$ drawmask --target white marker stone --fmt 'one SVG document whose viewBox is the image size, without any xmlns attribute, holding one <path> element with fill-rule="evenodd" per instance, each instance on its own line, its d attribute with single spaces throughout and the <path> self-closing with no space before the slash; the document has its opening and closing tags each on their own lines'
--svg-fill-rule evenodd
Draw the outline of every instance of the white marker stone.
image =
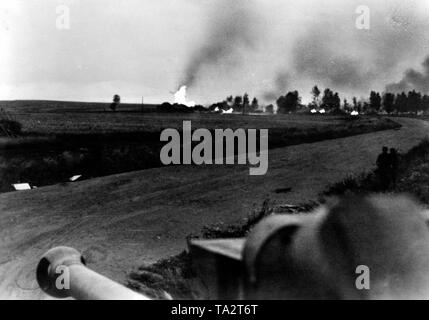
<svg viewBox="0 0 429 320">
<path fill-rule="evenodd" d="M 82 177 L 82 175 L 76 175 L 70 178 L 71 183 L 72 182 L 76 181 Z"/>
<path fill-rule="evenodd" d="M 27 183 L 22 183 L 18 184 L 13 184 L 13 186 L 17 192 L 18 191 L 31 190 L 31 186 Z"/>
</svg>

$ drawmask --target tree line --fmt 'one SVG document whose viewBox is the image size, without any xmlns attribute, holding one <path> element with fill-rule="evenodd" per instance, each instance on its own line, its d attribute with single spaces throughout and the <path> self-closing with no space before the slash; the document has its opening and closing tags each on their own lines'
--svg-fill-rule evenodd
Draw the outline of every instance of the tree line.
<svg viewBox="0 0 429 320">
<path fill-rule="evenodd" d="M 233 109 L 234 112 L 247 113 L 251 113 L 261 111 L 259 107 L 259 100 L 255 97 L 251 100 L 249 95 L 246 92 L 244 95 L 228 96 L 224 101 L 211 105 L 209 109 L 212 111 L 217 110 L 222 111 L 220 110 L 227 111 Z"/>
<path fill-rule="evenodd" d="M 345 98 L 342 100 L 339 93 L 327 88 L 322 92 L 318 86 L 314 86 L 311 91 L 312 99 L 310 103 L 306 105 L 302 104 L 302 99 L 298 91 L 290 91 L 285 94 L 280 96 L 276 101 L 277 109 L 277 113 L 284 114 L 314 110 L 318 111 L 323 110 L 327 113 L 336 114 L 357 112 L 360 114 L 375 114 L 382 113 L 395 114 L 429 112 L 429 95 L 423 94 L 414 90 L 407 93 L 404 92 L 396 94 L 388 92 L 384 93 L 371 91 L 368 98 L 361 98 L 353 97 L 350 102 Z M 243 95 L 229 96 L 221 102 L 216 103 L 210 106 L 209 110 L 227 111 L 231 109 L 235 112 L 244 113 L 262 112 L 257 98 L 250 99 L 249 95 L 246 93 Z M 269 105 L 265 107 L 265 112 L 270 113 L 274 113 L 274 105 Z"/>
<path fill-rule="evenodd" d="M 285 95 L 278 98 L 276 102 L 278 109 L 278 113 L 293 113 L 305 108 L 319 110 L 323 109 L 328 113 L 350 113 L 355 111 L 361 114 L 375 114 L 384 112 L 391 114 L 412 113 L 416 114 L 429 111 L 429 95 L 420 93 L 415 90 L 406 93 L 404 92 L 396 94 L 388 92 L 384 93 L 380 93 L 375 91 L 371 91 L 370 96 L 366 99 L 359 99 L 354 96 L 351 102 L 346 99 L 341 100 L 340 95 L 328 88 L 322 92 L 316 85 L 311 91 L 312 97 L 312 101 L 307 105 L 302 105 L 300 96 L 298 91 L 290 91 Z"/>
<path fill-rule="evenodd" d="M 339 93 L 327 88 L 322 92 L 316 84 L 311 91 L 312 99 L 310 103 L 306 105 L 302 104 L 302 100 L 298 91 L 290 91 L 285 94 L 280 96 L 276 101 L 277 109 L 277 113 L 284 114 L 314 110 L 319 111 L 323 110 L 327 113 L 336 114 L 357 112 L 360 114 L 377 114 L 381 113 L 396 114 L 416 114 L 429 112 L 429 95 L 414 90 L 395 94 L 389 92 L 383 93 L 372 91 L 367 99 L 359 99 L 354 96 L 350 102 L 346 99 L 341 99 Z M 255 113 L 263 111 L 257 98 L 250 99 L 250 95 L 246 93 L 242 95 L 229 96 L 223 101 L 211 105 L 208 110 L 213 111 L 228 111 L 232 109 L 235 113 Z M 175 104 L 165 103 L 158 107 L 158 111 L 163 112 L 191 112 L 198 111 L 202 112 L 207 111 L 207 109 L 199 105 L 192 108 Z M 112 103 L 110 107 L 112 111 L 116 111 L 119 105 L 121 100 L 119 95 L 115 95 Z M 265 113 L 274 113 L 274 107 L 272 104 L 264 107 Z"/>
</svg>

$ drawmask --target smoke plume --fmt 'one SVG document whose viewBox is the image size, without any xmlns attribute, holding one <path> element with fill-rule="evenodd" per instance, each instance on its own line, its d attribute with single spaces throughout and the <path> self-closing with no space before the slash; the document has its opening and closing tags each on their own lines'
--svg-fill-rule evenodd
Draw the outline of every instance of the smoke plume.
<svg viewBox="0 0 429 320">
<path fill-rule="evenodd" d="M 425 94 L 429 94 L 429 55 L 425 60 L 422 65 L 424 70 L 421 72 L 414 69 L 409 69 L 405 72 L 401 81 L 387 85 L 386 90 L 388 92 L 396 93 L 407 92 L 415 89 L 416 90 Z"/>
<path fill-rule="evenodd" d="M 219 80 L 213 85 L 220 95 L 227 95 L 245 91 L 262 97 L 265 102 L 272 102 L 288 91 L 298 90 L 304 101 L 311 99 L 311 88 L 316 85 L 323 89 L 328 87 L 348 98 L 355 96 L 367 96 L 371 90 L 383 91 L 388 83 L 402 75 L 404 70 L 412 66 L 429 52 L 429 15 L 422 11 L 423 5 L 420 1 L 410 0 L 405 4 L 399 0 L 367 0 L 367 5 L 370 10 L 370 28 L 366 30 L 359 29 L 356 24 L 356 9 L 362 2 L 358 0 L 343 1 L 337 0 L 308 0 L 304 2 L 277 0 L 264 1 L 250 0 L 216 0 L 204 19 L 207 23 L 203 43 L 196 47 L 186 64 L 184 74 L 179 85 L 196 86 L 198 80 Z M 411 87 L 427 92 L 429 74 L 428 61 L 421 72 L 411 69 L 406 72 L 403 80 L 387 87 L 399 90 Z M 202 95 L 210 95 L 215 90 L 198 87 Z M 225 82 L 224 70 L 232 71 Z"/>
<path fill-rule="evenodd" d="M 298 89 L 303 94 L 309 96 L 305 89 L 309 92 L 311 87 L 316 84 L 320 87 L 329 87 L 347 95 L 365 95 L 371 90 L 384 90 L 384 86 L 392 76 L 397 75 L 403 65 L 421 58 L 422 53 L 425 49 L 427 41 L 427 32 L 429 25 L 423 14 L 419 14 L 419 7 L 413 6 L 414 1 L 408 5 L 401 4 L 394 0 L 390 0 L 383 4 L 373 0 L 369 0 L 368 5 L 371 11 L 371 26 L 369 30 L 359 30 L 355 25 L 356 14 L 354 10 L 358 6 L 359 2 L 344 3 L 339 11 L 327 12 L 315 3 L 311 14 L 312 22 L 302 15 L 302 25 L 306 26 L 300 30 L 294 24 L 292 28 L 297 32 L 288 34 L 284 46 L 285 58 L 273 82 L 276 88 L 277 78 L 288 73 L 288 82 L 293 90 Z M 429 88 L 429 58 L 424 65 L 424 71 L 408 70 L 400 83 L 388 86 L 397 90 L 413 87 L 427 92 Z M 277 90 L 267 90 L 262 94 L 267 101 L 272 101 L 279 96 Z M 328 9 L 335 1 L 328 1 L 325 5 Z"/>
<path fill-rule="evenodd" d="M 370 77 L 370 73 L 362 68 L 362 63 L 356 58 L 343 52 L 335 50 L 334 41 L 327 35 L 312 34 L 308 35 L 298 42 L 294 50 L 293 65 L 295 71 L 305 77 L 319 81 L 323 81 L 326 86 L 330 86 L 337 89 L 354 88 L 362 88 Z"/>
<path fill-rule="evenodd" d="M 184 77 L 181 83 L 190 87 L 194 85 L 204 68 L 230 62 L 239 55 L 240 49 L 253 49 L 256 45 L 258 36 L 257 27 L 256 29 L 257 19 L 253 4 L 248 0 L 236 0 L 232 1 L 224 0 L 220 0 L 216 4 L 208 18 L 207 34 L 205 38 L 205 43 L 198 47 L 187 64 Z M 234 63 L 238 60 L 237 58 Z"/>
</svg>

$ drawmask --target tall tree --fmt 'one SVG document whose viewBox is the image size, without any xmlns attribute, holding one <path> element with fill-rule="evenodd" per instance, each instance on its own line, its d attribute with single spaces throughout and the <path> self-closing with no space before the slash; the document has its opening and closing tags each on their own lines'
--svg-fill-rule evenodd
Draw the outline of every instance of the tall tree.
<svg viewBox="0 0 429 320">
<path fill-rule="evenodd" d="M 115 96 L 114 94 L 113 101 L 110 107 L 112 111 L 116 111 L 120 104 L 121 100 L 120 96 L 116 94 Z"/>
<path fill-rule="evenodd" d="M 360 99 L 358 102 L 357 100 L 357 104 L 356 111 L 360 114 L 362 114 L 364 109 L 364 104 Z"/>
<path fill-rule="evenodd" d="M 243 96 L 243 115 L 246 111 L 247 113 L 249 108 L 250 102 L 249 96 L 246 92 Z"/>
<path fill-rule="evenodd" d="M 354 111 L 358 111 L 358 101 L 356 97 L 353 97 L 352 101 L 353 103 L 353 107 Z"/>
<path fill-rule="evenodd" d="M 336 92 L 333 97 L 332 106 L 332 111 L 339 111 L 341 106 L 341 100 L 339 96 L 338 92 Z"/>
<path fill-rule="evenodd" d="M 374 91 L 371 91 L 370 96 L 370 107 L 371 111 L 375 112 L 379 112 L 381 108 L 381 95 L 378 93 Z"/>
<path fill-rule="evenodd" d="M 241 96 L 236 96 L 234 99 L 233 109 L 238 112 L 242 110 L 242 106 L 243 100 Z"/>
<path fill-rule="evenodd" d="M 408 96 L 407 105 L 407 110 L 408 112 L 412 112 L 416 114 L 421 110 L 422 101 L 422 97 L 421 93 L 417 92 L 414 90 L 410 92 L 409 92 Z"/>
<path fill-rule="evenodd" d="M 347 99 L 344 99 L 343 102 L 343 108 L 345 112 L 349 113 L 353 111 L 352 108 Z"/>
<path fill-rule="evenodd" d="M 426 112 L 429 111 L 429 97 L 428 95 L 424 95 L 422 98 L 422 111 Z"/>
<path fill-rule="evenodd" d="M 395 104 L 397 112 L 402 113 L 406 112 L 407 110 L 408 98 L 405 92 L 401 92 L 403 93 L 397 94 L 395 102 Z"/>
<path fill-rule="evenodd" d="M 390 114 L 391 113 L 395 110 L 395 104 L 394 106 L 395 100 L 395 95 L 391 93 L 385 93 L 383 96 L 383 107 L 386 112 Z"/>
<path fill-rule="evenodd" d="M 255 112 L 254 111 L 258 110 L 259 107 L 259 103 L 256 97 L 252 100 L 250 107 L 251 112 Z"/>
<path fill-rule="evenodd" d="M 333 95 L 333 91 L 332 91 L 328 88 L 327 87 L 324 91 L 324 93 L 322 99 L 322 107 L 328 110 L 330 109 L 332 105 Z"/>
<path fill-rule="evenodd" d="M 313 87 L 311 93 L 313 97 L 313 103 L 315 107 L 318 107 L 319 105 L 319 103 L 321 92 L 317 85 Z"/>
<path fill-rule="evenodd" d="M 297 111 L 301 99 L 299 96 L 299 92 L 297 91 L 292 91 L 294 92 L 289 92 L 285 95 L 287 96 L 282 96 L 277 100 L 278 112 L 278 113 L 285 114 L 295 112 Z"/>
<path fill-rule="evenodd" d="M 326 109 L 327 111 L 334 112 L 339 110 L 341 105 L 341 100 L 338 93 L 334 93 L 331 89 L 327 88 L 324 92 L 322 99 L 322 107 Z"/>
</svg>

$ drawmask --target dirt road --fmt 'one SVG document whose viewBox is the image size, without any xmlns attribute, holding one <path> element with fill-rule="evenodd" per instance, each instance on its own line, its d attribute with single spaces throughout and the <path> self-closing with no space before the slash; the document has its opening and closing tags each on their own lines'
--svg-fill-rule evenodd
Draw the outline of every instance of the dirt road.
<svg viewBox="0 0 429 320">
<path fill-rule="evenodd" d="M 72 246 L 83 252 L 90 267 L 122 283 L 128 271 L 142 263 L 151 262 L 177 253 L 186 248 L 185 235 L 197 232 L 205 225 L 219 222 L 232 223 L 246 216 L 266 199 L 286 203 L 299 203 L 314 199 L 328 184 L 341 180 L 349 174 L 367 171 L 373 167 L 377 155 L 383 145 L 396 147 L 404 152 L 429 135 L 429 123 L 410 119 L 398 119 L 404 125 L 401 130 L 380 132 L 346 138 L 288 147 L 270 151 L 270 161 L 268 175 L 261 177 L 249 176 L 248 168 L 241 166 L 215 166 L 193 167 L 184 166 L 154 169 L 101 178 L 65 185 L 57 185 L 29 191 L 4 194 L 0 195 L 0 299 L 46 298 L 35 283 L 35 270 L 39 256 L 52 247 L 60 245 Z M 276 194 L 275 189 L 291 187 L 292 191 L 286 194 Z"/>
</svg>

